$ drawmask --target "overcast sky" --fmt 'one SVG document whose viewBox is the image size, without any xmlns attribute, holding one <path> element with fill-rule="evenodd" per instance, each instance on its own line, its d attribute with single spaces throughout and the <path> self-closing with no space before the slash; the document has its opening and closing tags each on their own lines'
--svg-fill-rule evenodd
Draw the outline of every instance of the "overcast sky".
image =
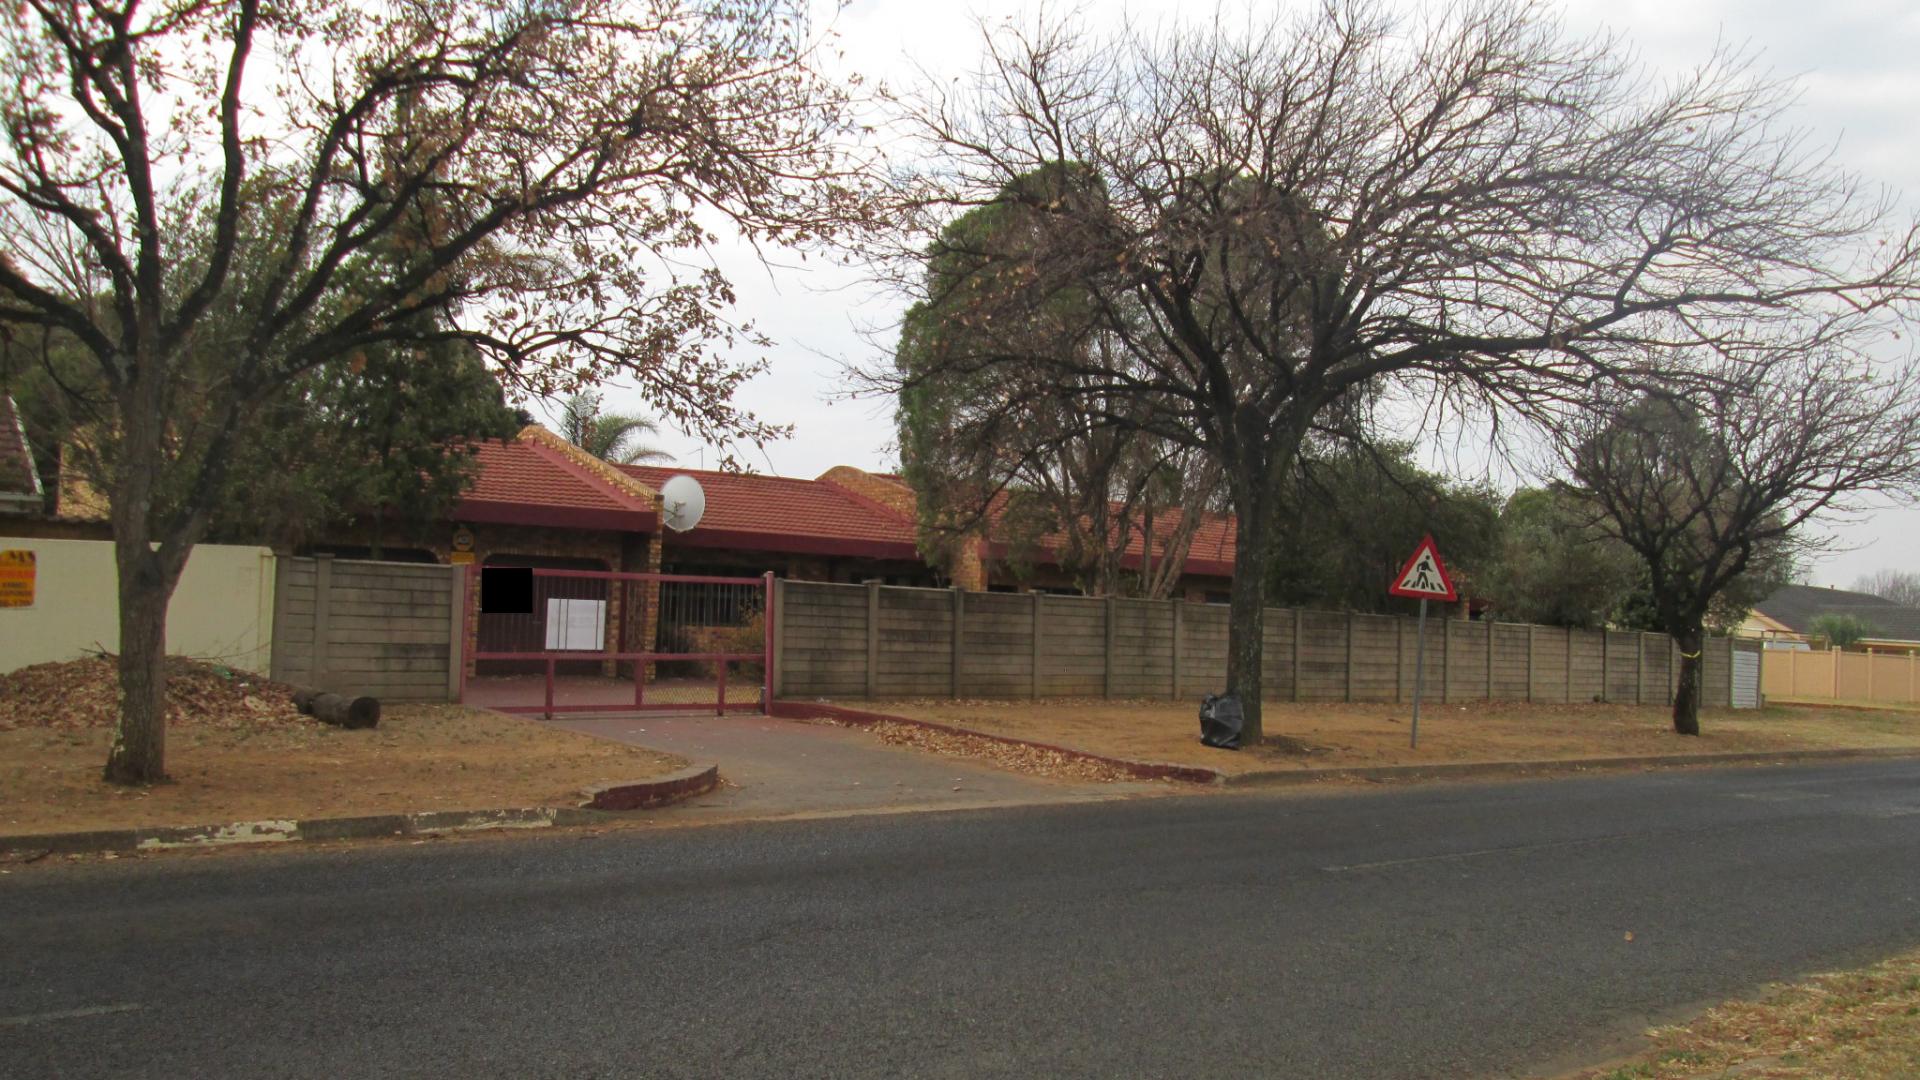
<svg viewBox="0 0 1920 1080">
<path fill-rule="evenodd" d="M 1720 40 L 1752 47 L 1775 72 L 1797 77 L 1803 90 L 1796 121 L 1834 144 L 1839 162 L 1906 194 L 1909 205 L 1920 206 L 1920 8 L 1910 0 L 1828 0 L 1815 6 L 1800 0 L 1573 0 L 1561 7 L 1572 28 L 1618 30 L 1656 68 L 1683 68 L 1701 61 Z M 766 420 L 794 425 L 794 435 L 749 462 L 756 471 L 812 477 L 837 464 L 890 468 L 894 460 L 891 407 L 887 403 L 838 401 L 840 364 L 869 358 L 891 337 L 900 302 L 860 285 L 858 274 L 795 257 L 769 269 L 743 251 L 725 251 L 720 257 L 738 289 L 742 314 L 774 340 L 770 370 L 747 387 L 740 400 Z M 976 0 L 970 5 L 907 0 L 856 0 L 834 19 L 850 67 L 873 79 L 895 84 L 914 79 L 916 67 L 948 79 L 977 64 L 980 23 L 1032 11 L 1031 2 Z M 1811 568 L 1815 583 L 1847 586 L 1859 575 L 1885 566 L 1920 571 L 1920 508 L 1885 507 L 1831 526 L 1835 549 Z M 1126 13 L 1152 18 L 1178 11 L 1202 13 L 1205 5 L 1142 0 L 1126 3 L 1087 0 L 1076 8 L 1088 26 L 1117 21 Z M 658 441 L 683 466 L 713 465 L 713 451 L 670 431 Z M 611 408 L 645 412 L 638 396 L 614 386 L 608 393 Z M 1429 466 L 1461 468 L 1452 456 L 1436 452 Z"/>
</svg>

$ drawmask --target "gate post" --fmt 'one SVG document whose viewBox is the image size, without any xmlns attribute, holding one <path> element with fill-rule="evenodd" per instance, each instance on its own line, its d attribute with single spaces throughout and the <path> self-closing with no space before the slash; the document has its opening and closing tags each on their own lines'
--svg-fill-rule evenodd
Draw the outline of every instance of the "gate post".
<svg viewBox="0 0 1920 1080">
<path fill-rule="evenodd" d="M 465 565 L 454 564 L 449 567 L 451 573 L 449 606 L 448 661 L 448 691 L 451 701 L 460 702 L 464 700 L 465 678 L 465 647 L 467 574 Z"/>
<path fill-rule="evenodd" d="M 777 614 L 776 580 L 772 571 L 766 571 L 763 575 L 765 592 L 763 602 L 763 689 L 763 714 L 770 715 L 775 685 L 775 668 L 777 656 L 775 646 L 778 625 Z"/>
<path fill-rule="evenodd" d="M 870 701 L 877 698 L 879 633 L 881 602 L 881 586 L 878 579 L 870 579 L 866 585 L 865 698 Z"/>
</svg>

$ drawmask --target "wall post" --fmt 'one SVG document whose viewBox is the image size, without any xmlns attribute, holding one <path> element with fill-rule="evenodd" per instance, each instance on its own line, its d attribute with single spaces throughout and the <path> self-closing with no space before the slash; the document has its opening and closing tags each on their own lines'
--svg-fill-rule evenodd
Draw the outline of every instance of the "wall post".
<svg viewBox="0 0 1920 1080">
<path fill-rule="evenodd" d="M 1302 700 L 1302 672 L 1301 667 L 1303 624 L 1303 610 L 1295 606 L 1293 610 L 1293 623 L 1292 636 L 1290 644 L 1291 654 L 1291 701 L 1298 702 Z"/>
<path fill-rule="evenodd" d="M 1114 696 L 1114 686 L 1116 663 L 1116 598 L 1110 594 L 1104 598 L 1104 654 L 1103 677 L 1103 697 L 1110 698 Z"/>
<path fill-rule="evenodd" d="M 1181 676 L 1183 614 L 1184 601 L 1178 598 L 1170 599 L 1171 668 L 1170 677 L 1170 700 L 1178 700 L 1180 696 Z"/>
<path fill-rule="evenodd" d="M 1529 703 L 1534 702 L 1535 690 L 1535 663 L 1534 656 L 1537 627 L 1533 624 L 1529 623 L 1526 628 L 1526 685 L 1525 700 Z"/>
<path fill-rule="evenodd" d="M 330 554 L 315 555 L 316 570 L 313 627 L 313 656 L 311 672 L 314 688 L 320 690 L 330 689 L 329 655 L 331 583 L 334 557 Z"/>
<path fill-rule="evenodd" d="M 1487 630 L 1486 635 L 1486 675 L 1485 684 L 1486 700 L 1490 701 L 1494 700 L 1494 677 L 1495 621 L 1489 617 L 1486 621 Z"/>
<path fill-rule="evenodd" d="M 1406 660 L 1408 628 L 1414 619 L 1403 616 L 1396 616 L 1395 639 L 1395 681 L 1396 691 L 1395 702 L 1404 703 L 1408 700 L 1406 690 Z"/>
<path fill-rule="evenodd" d="M 1601 680 L 1602 684 L 1600 698 L 1604 702 L 1611 702 L 1610 673 L 1610 644 L 1611 632 L 1603 626 L 1600 630 L 1601 656 Z"/>
<path fill-rule="evenodd" d="M 289 554 L 275 553 L 273 618 L 269 648 L 269 677 L 276 682 L 284 682 L 286 663 L 281 645 L 289 630 L 290 617 L 287 579 L 293 560 Z"/>
<path fill-rule="evenodd" d="M 1450 701 L 1451 652 L 1450 645 L 1452 635 L 1451 629 L 1454 619 L 1444 616 L 1437 620 L 1442 633 L 1441 682 L 1440 702 L 1444 704 Z"/>
<path fill-rule="evenodd" d="M 1645 633 L 1637 633 L 1633 636 L 1636 649 L 1636 676 L 1635 701 L 1637 705 L 1645 704 Z"/>
<path fill-rule="evenodd" d="M 880 608 L 881 597 L 879 580 L 871 580 L 867 582 L 866 606 L 865 695 L 869 701 L 877 697 Z"/>
<path fill-rule="evenodd" d="M 459 702 L 463 696 L 464 652 L 466 566 L 452 563 L 446 568 L 451 572 L 449 607 L 447 690 L 449 701 Z"/>
<path fill-rule="evenodd" d="M 1355 613 L 1348 611 L 1346 615 L 1345 625 L 1346 633 L 1345 690 L 1345 701 L 1351 703 L 1354 699 L 1355 635 Z"/>
<path fill-rule="evenodd" d="M 960 696 L 960 690 L 962 683 L 962 669 L 964 658 L 963 633 L 965 606 L 965 590 L 955 585 L 952 590 L 950 685 L 950 697 L 957 700 Z"/>
<path fill-rule="evenodd" d="M 1866 666 L 1867 670 L 1866 691 L 1866 699 L 1869 703 L 1873 700 L 1874 678 L 1874 665 L 1873 661 L 1874 655 L 1873 649 L 1869 645 L 1866 649 Z"/>
<path fill-rule="evenodd" d="M 1043 594 L 1036 590 L 1029 593 L 1031 600 L 1031 625 L 1030 698 L 1037 699 L 1039 695 L 1041 674 L 1042 640 L 1042 606 Z"/>
<path fill-rule="evenodd" d="M 1565 659 L 1564 680 L 1563 684 L 1565 703 L 1570 704 L 1574 701 L 1573 683 L 1574 679 L 1574 627 L 1565 627 L 1564 631 Z M 1602 642 L 1604 651 L 1604 631 L 1602 631 Z M 1604 673 L 1602 698 L 1604 698 Z"/>
<path fill-rule="evenodd" d="M 1839 700 L 1840 650 L 1830 645 L 1829 653 L 1830 657 L 1831 678 L 1830 699 Z"/>
</svg>

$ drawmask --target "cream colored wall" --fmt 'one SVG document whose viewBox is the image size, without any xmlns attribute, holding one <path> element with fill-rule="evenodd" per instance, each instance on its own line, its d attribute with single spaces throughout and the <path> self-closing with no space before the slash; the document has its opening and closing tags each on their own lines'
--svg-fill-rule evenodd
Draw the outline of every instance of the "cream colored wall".
<svg viewBox="0 0 1920 1080">
<path fill-rule="evenodd" d="M 0 673 L 39 662 L 68 660 L 97 649 L 118 650 L 116 573 L 110 541 L 0 537 L 0 550 L 26 549 L 36 552 L 36 587 L 33 607 L 0 609 Z M 169 608 L 167 631 L 168 653 L 212 660 L 235 667 L 263 673 L 269 670 L 275 565 L 269 549 L 249 546 L 200 545 L 194 548 Z"/>
</svg>

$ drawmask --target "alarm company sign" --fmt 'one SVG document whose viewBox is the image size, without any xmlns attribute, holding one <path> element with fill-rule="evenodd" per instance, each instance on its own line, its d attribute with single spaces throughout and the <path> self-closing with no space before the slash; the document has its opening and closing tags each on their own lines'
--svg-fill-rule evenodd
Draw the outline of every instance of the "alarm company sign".
<svg viewBox="0 0 1920 1080">
<path fill-rule="evenodd" d="M 25 608 L 34 606 L 36 581 L 36 553 L 31 550 L 0 550 L 0 608 Z"/>
</svg>

